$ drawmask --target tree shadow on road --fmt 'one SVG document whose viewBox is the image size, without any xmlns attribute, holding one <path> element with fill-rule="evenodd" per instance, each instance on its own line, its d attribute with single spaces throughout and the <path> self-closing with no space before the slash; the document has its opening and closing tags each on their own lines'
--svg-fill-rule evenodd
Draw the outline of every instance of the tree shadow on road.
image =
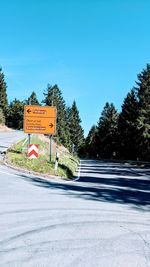
<svg viewBox="0 0 150 267">
<path fill-rule="evenodd" d="M 82 177 L 82 181 L 72 182 L 62 182 L 48 181 L 48 179 L 41 178 L 36 176 L 30 177 L 26 175 L 21 175 L 25 180 L 30 182 L 34 185 L 40 187 L 53 190 L 60 190 L 58 193 L 68 195 L 72 197 L 82 198 L 83 199 L 97 201 L 114 203 L 127 204 L 133 206 L 137 208 L 145 209 L 145 208 L 149 209 L 150 205 L 150 183 L 148 179 L 143 179 L 142 177 L 134 178 L 134 176 L 127 178 L 122 177 L 120 178 L 117 177 L 109 179 L 107 178 L 98 178 L 98 181 L 94 181 L 92 177 Z M 90 184 L 90 178 L 93 181 Z"/>
<path fill-rule="evenodd" d="M 102 175 L 100 174 L 114 175 L 129 176 L 137 176 L 137 173 L 133 173 L 133 170 L 132 172 L 128 170 L 125 169 L 123 170 L 122 171 L 110 168 L 109 169 L 103 168 L 94 170 L 94 169 L 92 170 L 89 168 L 85 170 L 83 169 L 81 169 L 82 174 L 89 172 L 90 176 L 92 174 L 98 174 Z"/>
</svg>

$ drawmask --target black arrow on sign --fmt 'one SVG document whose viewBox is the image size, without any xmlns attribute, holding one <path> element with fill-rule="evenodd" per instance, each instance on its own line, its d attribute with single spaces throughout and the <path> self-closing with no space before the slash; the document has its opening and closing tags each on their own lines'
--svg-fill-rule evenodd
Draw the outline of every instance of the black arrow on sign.
<svg viewBox="0 0 150 267">
<path fill-rule="evenodd" d="M 49 126 L 50 126 L 51 129 L 53 126 L 53 124 L 51 122 Z"/>
<path fill-rule="evenodd" d="M 30 109 L 27 110 L 28 114 L 32 111 Z"/>
</svg>

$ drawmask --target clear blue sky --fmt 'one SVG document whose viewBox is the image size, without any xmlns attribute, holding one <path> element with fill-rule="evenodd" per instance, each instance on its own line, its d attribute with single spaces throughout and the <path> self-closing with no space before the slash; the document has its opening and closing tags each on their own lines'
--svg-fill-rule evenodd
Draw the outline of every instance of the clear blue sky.
<svg viewBox="0 0 150 267">
<path fill-rule="evenodd" d="M 37 96 L 40 101 L 43 99 L 43 92 L 49 82 L 52 85 L 56 83 L 60 87 L 67 105 L 71 105 L 74 99 L 76 100 L 85 134 L 87 134 L 91 126 L 97 123 L 106 101 L 113 102 L 119 112 L 124 98 L 135 83 L 138 75 L 150 60 L 150 0 L 0 0 L 1 25 L 0 58 L 0 64 L 2 67 L 8 87 L 8 95 L 9 101 L 15 98 L 23 100 L 29 96 L 33 90 L 37 93 Z"/>
</svg>

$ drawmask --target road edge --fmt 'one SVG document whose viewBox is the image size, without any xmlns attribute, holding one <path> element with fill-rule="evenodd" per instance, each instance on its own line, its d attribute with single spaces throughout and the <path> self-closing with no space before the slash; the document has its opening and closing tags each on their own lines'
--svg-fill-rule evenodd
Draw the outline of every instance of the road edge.
<svg viewBox="0 0 150 267">
<path fill-rule="evenodd" d="M 79 161 L 78 170 L 77 177 L 74 177 L 76 178 L 72 181 L 78 181 L 80 178 L 81 174 L 81 170 L 82 160 Z"/>
</svg>

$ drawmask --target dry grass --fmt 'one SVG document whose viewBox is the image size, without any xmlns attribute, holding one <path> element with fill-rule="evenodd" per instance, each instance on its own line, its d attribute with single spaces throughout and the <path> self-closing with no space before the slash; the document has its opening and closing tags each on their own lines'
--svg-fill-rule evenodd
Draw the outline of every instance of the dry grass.
<svg viewBox="0 0 150 267">
<path fill-rule="evenodd" d="M 70 154 L 68 150 L 62 146 L 60 146 L 53 141 L 52 152 L 52 162 L 50 162 L 49 157 L 49 138 L 45 137 L 41 135 L 31 136 L 31 143 L 34 144 L 38 144 L 39 146 L 39 155 L 38 159 L 28 159 L 27 154 L 27 143 L 24 143 L 24 140 L 16 144 L 10 149 L 9 150 L 7 154 L 7 162 L 15 166 L 20 167 L 27 170 L 33 171 L 44 174 L 53 175 L 66 178 L 73 178 L 77 169 L 78 164 L 79 162 L 78 158 L 77 158 Z M 54 167 L 55 163 L 55 159 L 56 151 L 58 151 L 60 155 L 60 158 L 57 171 L 55 171 Z"/>
</svg>

